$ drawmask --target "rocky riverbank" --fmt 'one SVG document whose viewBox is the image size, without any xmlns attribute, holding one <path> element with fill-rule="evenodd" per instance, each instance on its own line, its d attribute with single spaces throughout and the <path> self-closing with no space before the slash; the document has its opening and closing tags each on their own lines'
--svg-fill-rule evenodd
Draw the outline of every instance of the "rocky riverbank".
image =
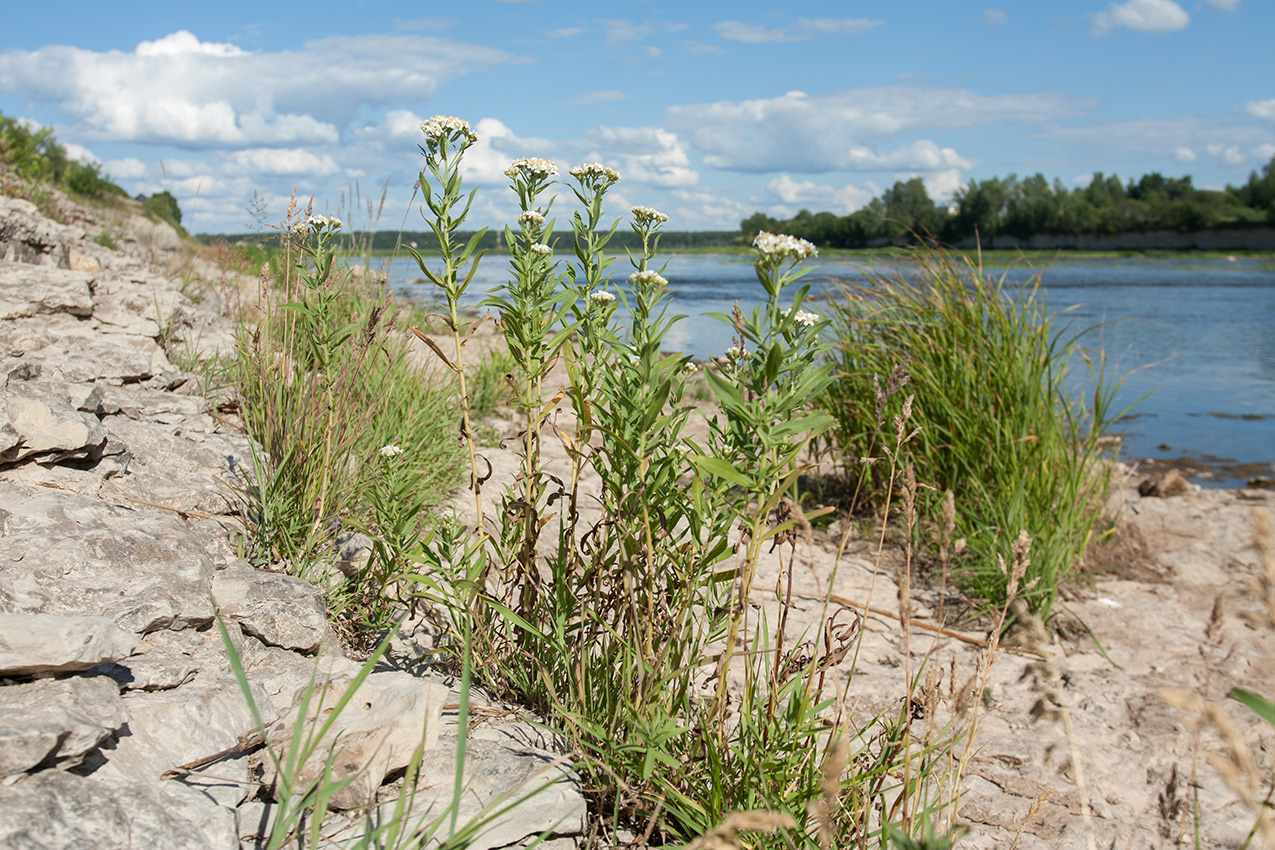
<svg viewBox="0 0 1275 850">
<path fill-rule="evenodd" d="M 238 556 L 239 519 L 234 487 L 247 484 L 251 449 L 234 415 L 220 410 L 200 379 L 172 362 L 231 350 L 234 329 L 217 308 L 216 297 L 238 287 L 222 270 L 191 258 L 172 229 L 124 211 L 104 215 L 63 202 L 64 225 L 45 218 L 27 201 L 0 197 L 0 848 L 236 849 L 261 847 L 277 807 L 271 795 L 273 765 L 262 748 L 258 725 L 234 676 L 214 618 L 223 617 L 273 746 L 285 746 L 312 680 L 331 702 L 356 676 L 361 664 L 344 656 L 316 587 L 283 573 L 257 569 Z M 405 643 L 370 675 L 320 750 L 334 752 L 337 775 L 353 779 L 332 801 L 325 847 L 347 847 L 361 831 L 359 814 L 395 798 L 395 783 L 424 737 L 426 751 L 411 823 L 430 824 L 449 806 L 456 769 L 456 683 L 418 663 Z M 573 776 L 546 736 L 530 723 L 489 711 L 469 737 L 459 824 L 530 798 L 484 825 L 473 847 L 515 846 L 543 833 L 570 847 L 583 827 L 584 803 Z M 109 250 L 89 237 L 109 230 L 119 250 Z M 200 305 L 183 293 L 198 291 L 206 300 Z"/>
<path fill-rule="evenodd" d="M 238 556 L 239 512 L 233 486 L 245 484 L 252 453 L 234 415 L 178 360 L 228 350 L 234 333 L 214 301 L 240 286 L 220 269 L 192 260 L 170 228 L 125 215 L 110 222 L 68 204 L 62 225 L 44 218 L 27 202 L 0 197 L 0 848 L 257 848 L 272 824 L 271 769 L 214 622 L 220 611 L 273 743 L 287 738 L 310 682 L 339 691 L 361 666 L 342 653 L 317 588 L 282 573 L 256 569 Z M 1255 544 L 1260 516 L 1275 507 L 1269 490 L 1204 491 L 1183 482 L 1138 488 L 1145 476 L 1134 470 L 1112 503 L 1123 518 L 1113 543 L 1091 549 L 1086 584 L 1070 588 L 1059 608 L 1053 660 L 1013 652 L 1000 658 L 981 700 L 986 709 L 960 808 L 968 847 L 1169 847 L 1192 844 L 1198 818 L 1201 847 L 1239 846 L 1254 820 L 1221 771 L 1233 752 L 1214 727 L 1169 703 L 1200 695 L 1230 722 L 1260 778 L 1271 781 L 1275 734 L 1225 694 L 1232 686 L 1275 695 L 1275 634 L 1262 623 L 1263 581 L 1275 581 L 1275 567 Z M 393 800 L 398 776 L 423 738 L 427 746 L 413 817 L 430 824 L 450 802 L 455 773 L 457 684 L 420 663 L 420 647 L 406 637 L 368 679 L 342 721 L 335 765 L 354 779 L 334 800 L 326 847 L 348 846 L 358 829 L 358 813 Z M 862 649 L 842 666 L 848 714 L 868 730 L 873 716 L 899 711 L 906 657 L 967 676 L 982 652 L 975 627 L 948 622 L 974 643 L 916 626 L 909 642 L 900 630 L 891 558 L 841 522 L 802 541 L 789 639 L 822 630 L 820 598 L 829 591 L 861 614 Z M 468 741 L 460 822 L 532 795 L 488 825 L 472 847 L 517 846 L 544 832 L 552 849 L 583 845 L 584 799 L 556 744 L 535 726 L 494 705 L 480 710 Z M 494 488 L 518 474 L 513 450 L 487 447 Z M 913 587 L 917 623 L 938 626 L 942 607 L 936 593 Z M 756 586 L 757 607 L 774 611 L 779 564 L 768 560 Z M 496 437 L 517 432 L 511 422 L 487 422 Z M 545 441 L 551 467 L 567 463 L 552 441 Z M 109 229 L 118 251 L 89 239 Z"/>
</svg>

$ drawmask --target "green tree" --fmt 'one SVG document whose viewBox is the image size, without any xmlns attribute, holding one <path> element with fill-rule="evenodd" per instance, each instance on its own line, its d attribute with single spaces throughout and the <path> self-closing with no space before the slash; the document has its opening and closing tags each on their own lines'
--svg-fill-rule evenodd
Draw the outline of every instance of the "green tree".
<svg viewBox="0 0 1275 850">
<path fill-rule="evenodd" d="M 142 201 L 143 208 L 178 228 L 181 224 L 182 214 L 176 198 L 169 191 L 165 190 L 149 196 Z"/>
<path fill-rule="evenodd" d="M 955 192 L 954 199 L 957 211 L 950 221 L 946 233 L 950 239 L 965 238 L 977 234 L 982 238 L 991 238 L 1001 231 L 1008 198 L 1016 182 L 1016 176 L 1012 174 L 1004 180 L 994 178 L 971 182 Z"/>
<path fill-rule="evenodd" d="M 1031 177 L 1015 182 L 1010 191 L 1006 206 L 1004 229 L 1022 239 L 1038 234 L 1057 233 L 1060 227 L 1061 203 L 1053 188 L 1042 174 L 1038 173 Z"/>
<path fill-rule="evenodd" d="M 896 238 L 914 234 L 921 237 L 941 231 L 942 217 L 929 195 L 921 178 L 914 177 L 906 181 L 898 181 L 883 194 L 885 235 Z"/>
</svg>

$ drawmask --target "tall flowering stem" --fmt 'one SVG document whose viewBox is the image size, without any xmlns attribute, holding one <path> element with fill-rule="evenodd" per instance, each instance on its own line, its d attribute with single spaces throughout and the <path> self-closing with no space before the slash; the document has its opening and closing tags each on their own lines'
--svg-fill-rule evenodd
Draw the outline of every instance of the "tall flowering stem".
<svg viewBox="0 0 1275 850">
<path fill-rule="evenodd" d="M 334 444 L 335 394 L 332 364 L 338 347 L 346 343 L 355 327 L 338 321 L 336 311 L 339 290 L 332 282 L 332 269 L 336 253 L 336 242 L 343 224 L 339 219 L 321 215 L 308 215 L 292 226 L 292 243 L 300 251 L 295 267 L 302 289 L 300 300 L 289 305 L 298 326 L 292 340 L 305 367 L 314 377 L 316 395 L 321 399 L 325 424 L 322 469 L 310 536 L 316 536 L 327 515 L 331 491 L 334 456 L 340 461 L 339 452 Z"/>
<path fill-rule="evenodd" d="M 581 207 L 572 214 L 574 260 L 566 269 L 567 286 L 571 297 L 570 312 L 577 331 L 571 344 L 563 350 L 569 379 L 568 391 L 576 416 L 575 437 L 565 443 L 572 461 L 569 497 L 572 512 L 577 509 L 581 474 L 587 462 L 595 425 L 596 390 L 610 351 L 610 322 L 619 305 L 616 293 L 611 291 L 608 269 L 614 260 L 604 252 L 619 222 L 618 218 L 607 230 L 603 226 L 605 194 L 621 179 L 616 171 L 600 163 L 590 162 L 571 168 L 569 187 Z"/>
<path fill-rule="evenodd" d="M 772 539 L 778 531 L 769 526 L 769 518 L 787 495 L 795 499 L 802 452 L 813 438 L 830 428 L 834 421 L 828 413 L 811 409 L 810 401 L 818 397 L 833 377 L 820 334 L 825 323 L 817 314 L 803 309 L 810 286 L 797 286 L 787 306 L 783 306 L 784 290 L 809 270 L 798 266 L 818 254 L 814 245 L 796 237 L 762 232 L 756 238 L 754 268 L 768 300 L 745 315 L 737 306 L 732 315 L 716 316 L 733 324 L 737 341 L 728 354 L 729 366 L 725 373 L 707 375 L 727 422 L 713 424 L 711 437 L 715 457 L 703 461 L 709 472 L 741 486 L 741 499 L 756 506 L 753 511 L 743 510 L 747 525 L 737 580 L 734 613 L 720 668 L 724 672 L 749 611 L 748 602 L 763 542 Z M 717 703 L 725 704 L 725 675 L 718 685 Z"/>
<path fill-rule="evenodd" d="M 584 396 L 580 401 L 586 402 L 596 384 L 592 363 L 600 357 L 606 342 L 604 338 L 610 317 L 615 307 L 615 298 L 608 289 L 609 277 L 607 270 L 614 260 L 604 252 L 619 223 L 618 219 L 607 229 L 603 229 L 603 205 L 606 192 L 620 180 L 620 174 L 602 163 L 590 162 L 569 169 L 574 183 L 568 184 L 583 210 L 573 212 L 572 221 L 575 262 L 566 270 L 567 280 L 575 291 L 576 301 L 571 310 L 580 330 L 576 356 L 570 362 L 572 385 L 583 388 Z M 586 440 L 590 423 L 587 413 L 583 422 Z"/>
<path fill-rule="evenodd" d="M 533 619 L 539 602 L 542 581 L 536 561 L 537 545 L 543 525 L 540 512 L 547 481 L 541 458 L 541 430 L 556 404 L 543 404 L 544 382 L 556 362 L 572 327 L 562 327 L 562 305 L 571 295 L 559 291 L 559 277 L 552 246 L 543 241 L 552 234 L 553 222 L 548 217 L 554 198 L 543 199 L 559 170 L 553 162 L 539 158 L 516 159 L 505 172 L 520 203 L 519 233 L 505 228 L 512 255 L 510 263 L 513 279 L 482 303 L 498 308 L 508 352 L 516 364 L 515 375 L 523 419 L 521 465 L 515 492 L 506 492 L 504 500 L 505 517 L 501 541 L 502 561 L 510 572 L 499 578 L 504 585 L 519 588 L 518 613 L 526 620 Z M 520 627 L 516 632 L 524 642 L 530 638 Z"/>
<path fill-rule="evenodd" d="M 462 338 L 459 303 L 473 278 L 482 255 L 476 249 L 487 228 L 478 231 L 463 245 L 456 235 L 467 216 L 474 199 L 476 188 L 465 194 L 460 168 L 464 153 L 478 138 L 467 122 L 458 118 L 438 115 L 424 122 L 420 126 L 425 141 L 418 147 L 425 160 L 425 166 L 419 176 L 419 188 L 429 215 L 422 215 L 438 240 L 442 268 L 435 270 L 416 249 L 408 247 L 422 274 L 443 292 L 446 312 L 443 317 L 452 335 L 454 361 L 437 352 L 448 367 L 456 374 L 462 400 L 468 400 L 467 376 L 464 366 L 463 348 L 468 337 Z M 468 452 L 480 540 L 485 533 L 484 513 L 478 459 L 468 405 L 466 401 L 462 406 L 462 432 Z M 414 328 L 414 332 L 423 340 L 429 342 L 425 334 Z"/>
</svg>

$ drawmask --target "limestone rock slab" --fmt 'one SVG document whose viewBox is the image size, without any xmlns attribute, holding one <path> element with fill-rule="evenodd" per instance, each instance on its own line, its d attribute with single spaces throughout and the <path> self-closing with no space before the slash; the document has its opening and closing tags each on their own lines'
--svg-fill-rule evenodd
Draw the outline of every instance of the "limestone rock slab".
<svg viewBox="0 0 1275 850">
<path fill-rule="evenodd" d="M 0 264 L 0 320 L 47 314 L 64 313 L 79 317 L 89 317 L 93 311 L 92 286 L 95 278 L 92 274 L 49 267 L 8 264 Z"/>
<path fill-rule="evenodd" d="M 101 616 L 60 616 L 48 614 L 0 614 L 0 676 L 14 676 L 41 673 L 59 673 L 86 670 L 102 664 L 127 658 L 138 644 L 138 637 L 122 629 L 109 619 Z"/>
<path fill-rule="evenodd" d="M 248 566 L 234 566 L 216 573 L 212 582 L 213 597 L 223 617 L 237 621 L 245 631 L 267 644 L 310 654 L 317 651 L 322 643 L 333 640 L 334 634 L 327 618 L 326 609 L 319 591 L 306 580 L 284 574 L 255 569 Z"/>
<path fill-rule="evenodd" d="M 370 674 L 321 740 L 316 754 L 302 768 L 299 774 L 301 783 L 312 782 L 324 774 L 326 753 L 333 752 L 332 776 L 336 781 L 350 780 L 329 802 L 330 809 L 347 810 L 367 805 L 375 801 L 377 790 L 389 774 L 407 766 L 418 746 L 430 751 L 439 737 L 441 710 L 451 690 L 447 686 L 395 670 Z M 306 717 L 302 718 L 300 697 L 282 721 L 269 730 L 268 743 L 284 753 L 298 721 L 315 730 L 328 720 L 331 708 L 350 685 L 353 677 L 339 677 L 316 687 L 308 705 Z M 267 787 L 277 778 L 272 760 L 257 756 Z"/>
<path fill-rule="evenodd" d="M 56 680 L 42 680 L 0 687 L 0 776 L 10 776 L 56 762 L 62 767 L 74 766 L 124 723 L 124 707 L 114 682 L 107 677 L 91 676 Z"/>
<path fill-rule="evenodd" d="M 218 806 L 209 796 L 174 783 L 138 782 L 113 787 L 89 777 L 82 777 L 55 771 L 45 771 L 7 787 L 0 787 L 0 847 L 34 850 L 225 850 L 238 847 L 234 811 Z"/>
<path fill-rule="evenodd" d="M 178 629 L 210 624 L 213 614 L 210 597 L 213 563 L 199 541 L 175 514 L 111 504 L 65 492 L 27 489 L 0 481 L 0 614 L 46 613 L 70 616 L 105 616 L 125 630 L 138 635 L 164 628 Z"/>
<path fill-rule="evenodd" d="M 98 768 L 94 775 L 113 783 L 143 777 L 156 781 L 166 771 L 232 747 L 258 728 L 247 701 L 227 665 L 223 670 L 201 671 L 194 681 L 171 690 L 126 692 L 122 697 L 129 734 L 120 736 L 113 749 L 102 750 L 106 763 Z M 268 695 L 255 686 L 251 691 L 265 722 L 272 722 L 274 715 Z"/>
<path fill-rule="evenodd" d="M 38 397 L 27 394 L 36 384 L 26 383 L 22 395 L 6 389 L 0 390 L 0 433 L 13 435 L 0 441 L 0 464 L 18 463 L 28 459 L 43 463 L 56 463 L 68 460 L 97 461 L 104 453 L 107 440 L 106 431 L 95 417 L 77 410 L 65 397 L 57 393 L 45 393 Z"/>
<path fill-rule="evenodd" d="M 516 845 L 543 833 L 573 835 L 584 833 L 586 804 L 569 763 L 534 744 L 540 733 L 525 723 L 478 730 L 467 742 L 463 775 L 465 787 L 460 804 L 458 826 L 480 823 L 477 835 L 467 844 L 473 850 L 485 850 Z M 457 739 L 451 734 L 441 738 L 434 749 L 426 753 L 421 768 L 421 779 L 412 813 L 414 818 L 440 816 L 450 804 L 457 754 Z M 445 826 L 437 837 L 444 840 L 448 834 Z"/>
</svg>

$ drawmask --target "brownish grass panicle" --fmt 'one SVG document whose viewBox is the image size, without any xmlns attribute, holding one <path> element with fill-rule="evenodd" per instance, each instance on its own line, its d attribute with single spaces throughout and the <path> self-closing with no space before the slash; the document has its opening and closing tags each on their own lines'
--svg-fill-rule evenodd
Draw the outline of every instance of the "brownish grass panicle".
<svg viewBox="0 0 1275 850">
<path fill-rule="evenodd" d="M 1230 650 L 1222 651 L 1222 624 L 1226 610 L 1222 603 L 1227 599 L 1244 599 L 1245 595 L 1232 588 L 1218 594 L 1205 630 L 1205 641 L 1200 653 L 1206 662 L 1206 675 L 1198 694 L 1174 689 L 1162 689 L 1159 694 L 1164 701 L 1183 712 L 1189 727 L 1199 736 L 1210 730 L 1221 744 L 1220 751 L 1207 754 L 1207 760 L 1217 771 L 1223 781 L 1255 818 L 1250 838 L 1260 833 L 1265 847 L 1275 847 L 1275 815 L 1270 801 L 1275 793 L 1275 781 L 1261 769 L 1245 736 L 1230 714 L 1230 704 L 1211 696 L 1210 685 L 1213 666 L 1230 657 Z M 1235 610 L 1235 616 L 1253 628 L 1275 629 L 1275 525 L 1268 511 L 1253 510 L 1254 535 L 1252 544 L 1259 554 L 1260 572 L 1246 581 L 1259 610 Z"/>
<path fill-rule="evenodd" d="M 1065 697 L 1062 670 L 1057 662 L 1058 650 L 1049 640 L 1046 628 L 1035 615 L 1023 610 L 1020 614 L 1020 638 L 1024 644 L 1042 654 L 1042 660 L 1031 665 L 1024 675 L 1034 678 L 1034 689 L 1041 695 L 1030 712 L 1034 721 L 1041 719 L 1058 722 L 1062 725 L 1069 744 L 1072 775 L 1077 789 L 1086 836 L 1086 845 L 1091 850 L 1096 848 L 1090 801 L 1072 715 Z M 1016 559 L 1020 551 L 1025 559 L 1030 547 L 1030 541 L 1021 536 L 1015 544 Z"/>
<path fill-rule="evenodd" d="M 810 803 L 807 810 L 811 820 L 819 825 L 816 841 L 821 850 L 830 850 L 834 847 L 837 833 L 836 819 L 838 810 L 841 804 L 841 788 L 842 776 L 850 760 L 850 749 L 845 739 L 835 731 L 821 770 L 821 796 Z"/>
<path fill-rule="evenodd" d="M 764 810 L 734 811 L 723 821 L 708 832 L 694 840 L 687 846 L 686 850 L 743 850 L 745 845 L 738 836 L 738 832 L 761 832 L 767 834 L 772 834 L 781 829 L 795 829 L 796 821 L 787 813 Z"/>
<path fill-rule="evenodd" d="M 1257 549 L 1263 569 L 1257 576 L 1250 578 L 1248 583 L 1253 594 L 1265 610 L 1260 616 L 1246 612 L 1240 615 L 1252 625 L 1261 625 L 1275 630 L 1275 523 L 1270 512 L 1265 510 L 1255 509 L 1253 513 L 1254 529 L 1253 547 Z"/>
</svg>

